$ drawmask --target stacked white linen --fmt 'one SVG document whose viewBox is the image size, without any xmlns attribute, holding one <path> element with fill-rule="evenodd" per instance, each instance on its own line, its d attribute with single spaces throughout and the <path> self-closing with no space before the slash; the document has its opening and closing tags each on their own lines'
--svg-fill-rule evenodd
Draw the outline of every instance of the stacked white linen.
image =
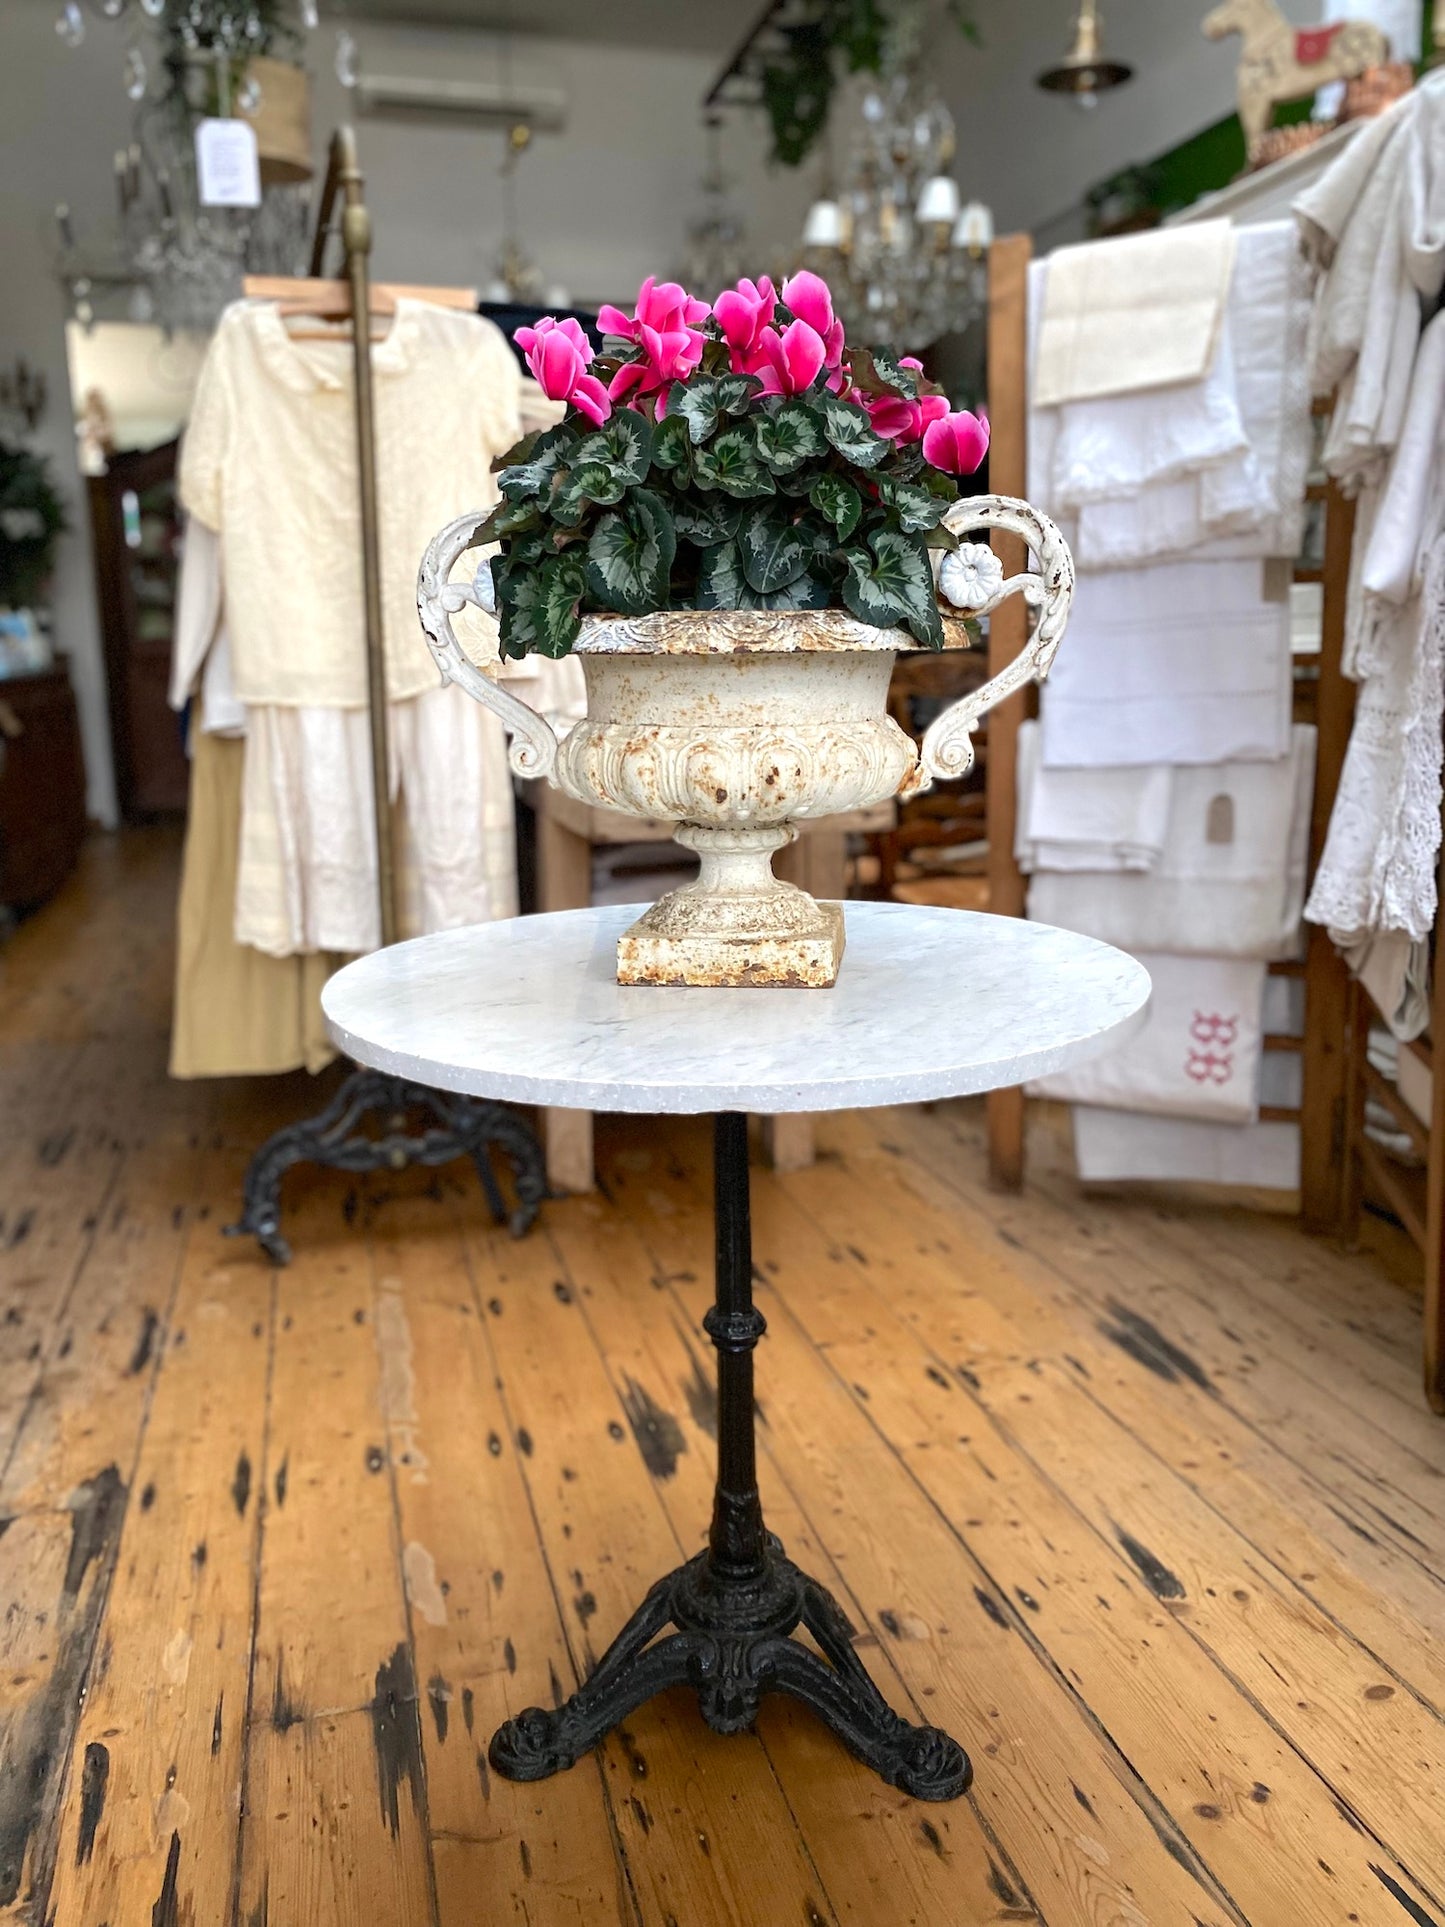
<svg viewBox="0 0 1445 1927">
<path fill-rule="evenodd" d="M 1019 803 L 1016 831 L 1016 856 L 1023 871 L 1073 872 L 1151 871 L 1162 854 L 1167 831 L 1172 783 L 1172 769 L 1162 765 L 1143 765 L 1133 768 L 1093 768 L 1046 769 L 1040 759 L 1040 725 L 1028 720 L 1019 727 Z"/>
<path fill-rule="evenodd" d="M 1301 541 L 1305 479 L 1310 450 L 1308 337 L 1310 283 L 1293 224 L 1283 220 L 1240 230 L 1226 311 L 1206 373 L 1196 382 L 1044 407 L 1036 398 L 1030 412 L 1028 461 L 1031 494 L 1068 534 L 1080 569 L 1130 568 L 1181 555 L 1214 560 L 1296 554 Z M 1031 335 L 1035 340 L 1052 273 L 1052 258 L 1034 263 L 1030 272 Z M 1127 242 L 1098 244 L 1092 252 L 1111 255 L 1131 245 Z M 1194 230 L 1183 228 L 1169 231 L 1178 242 Z M 1087 472 L 1091 459 L 1100 465 L 1096 477 Z"/>
<path fill-rule="evenodd" d="M 1050 676 L 1042 711 L 1042 761 L 1049 768 L 1103 768 L 1279 759 L 1289 754 L 1291 689 L 1288 600 L 1266 596 L 1266 565 L 1249 560 L 1229 562 L 1182 561 L 1150 568 L 1080 574 L 1067 636 Z"/>
<path fill-rule="evenodd" d="M 1094 392 L 1030 410 L 1030 490 L 1073 539 L 1080 573 L 1070 630 L 1042 699 L 1041 722 L 1020 737 L 1018 861 L 1031 875 L 1029 916 L 1103 938 L 1142 957 L 1156 985 L 1148 1023 L 1129 1043 L 1077 1074 L 1045 1080 L 1039 1093 L 1076 1104 L 1081 1165 L 1092 1176 L 1163 1175 L 1161 1119 L 1204 1170 L 1240 1167 L 1242 1136 L 1257 1130 L 1263 1076 L 1276 1077 L 1277 1059 L 1263 1055 L 1267 961 L 1298 953 L 1315 748 L 1313 730 L 1291 728 L 1290 616 L 1286 559 L 1300 548 L 1311 423 L 1305 353 L 1310 289 L 1292 221 L 1239 231 L 1223 314 L 1206 365 L 1192 378 L 1152 387 L 1129 383 L 1126 365 L 1112 394 L 1093 368 Z M 1030 284 L 1031 329 L 1051 295 L 1052 262 L 1040 263 Z M 1168 255 L 1161 242 L 1152 257 L 1161 312 L 1170 310 Z M 1270 1143 L 1273 1171 L 1287 1174 L 1292 1153 Z M 1116 244 L 1096 247 L 1095 286 Z"/>
<path fill-rule="evenodd" d="M 1305 889 L 1316 739 L 1313 727 L 1295 726 L 1290 757 L 1274 763 L 1242 762 L 1150 772 L 1172 781 L 1164 842 L 1152 864 L 1095 866 L 1091 875 L 1082 863 L 1038 862 L 1029 894 L 1029 913 L 1037 920 L 1072 929 L 1133 952 L 1161 950 L 1265 961 L 1297 956 Z M 1091 779 L 1114 772 L 1046 770 L 1061 805 L 1080 778 Z"/>
</svg>

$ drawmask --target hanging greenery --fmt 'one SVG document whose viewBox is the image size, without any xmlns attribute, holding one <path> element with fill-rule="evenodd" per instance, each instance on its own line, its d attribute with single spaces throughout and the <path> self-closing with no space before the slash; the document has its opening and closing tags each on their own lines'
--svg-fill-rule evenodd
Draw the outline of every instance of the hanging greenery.
<svg viewBox="0 0 1445 1927">
<path fill-rule="evenodd" d="M 798 166 L 813 148 L 826 125 L 841 66 L 850 74 L 882 72 L 896 15 L 910 0 L 821 0 L 813 19 L 782 29 L 785 48 L 767 62 L 762 71 L 762 98 L 769 116 L 773 139 L 772 158 L 783 165 Z M 977 44 L 979 37 L 967 0 L 946 0 L 946 15 L 966 38 Z"/>
<path fill-rule="evenodd" d="M 37 605 L 52 572 L 56 539 L 66 526 L 65 508 L 51 481 L 47 461 L 27 450 L 0 443 L 0 607 L 23 609 Z"/>
</svg>

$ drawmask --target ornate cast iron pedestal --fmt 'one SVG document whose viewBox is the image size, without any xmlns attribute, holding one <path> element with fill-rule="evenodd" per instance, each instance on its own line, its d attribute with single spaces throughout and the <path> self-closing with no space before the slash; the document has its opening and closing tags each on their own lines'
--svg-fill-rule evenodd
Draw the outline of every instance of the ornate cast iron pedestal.
<svg viewBox="0 0 1445 1927">
<path fill-rule="evenodd" d="M 851 1626 L 833 1596 L 786 1558 L 778 1540 L 764 1529 L 756 1477 L 752 1353 L 766 1326 L 752 1302 L 746 1118 L 728 1112 L 715 1118 L 716 1298 L 704 1324 L 718 1352 L 719 1428 L 718 1472 L 708 1550 L 657 1582 L 579 1691 L 554 1711 L 531 1707 L 501 1726 L 490 1743 L 490 1764 L 507 1778 L 533 1781 L 569 1767 L 646 1699 L 682 1683 L 696 1688 L 703 1717 L 716 1732 L 738 1732 L 752 1723 L 765 1691 L 787 1692 L 814 1710 L 850 1749 L 885 1780 L 917 1798 L 941 1801 L 963 1794 L 973 1770 L 961 1746 L 938 1728 L 909 1724 L 891 1709 L 853 1651 Z M 800 1624 L 810 1633 L 826 1659 L 789 1637 Z"/>
<path fill-rule="evenodd" d="M 280 1184 L 287 1170 L 301 1162 L 359 1173 L 402 1169 L 411 1164 L 439 1166 L 467 1156 L 473 1161 L 495 1222 L 504 1223 L 509 1216 L 490 1161 L 490 1147 L 497 1144 L 511 1160 L 518 1203 L 510 1218 L 513 1236 L 522 1236 L 536 1218 L 547 1189 L 541 1145 L 519 1115 L 501 1104 L 440 1091 L 371 1069 L 357 1068 L 346 1078 L 329 1104 L 317 1116 L 280 1128 L 253 1156 L 244 1179 L 242 1217 L 225 1231 L 228 1236 L 254 1235 L 275 1264 L 288 1264 L 292 1250 L 280 1230 Z M 382 1129 L 373 1136 L 359 1127 L 369 1112 L 383 1120 Z M 436 1119 L 417 1129 L 408 1128 L 417 1111 Z"/>
</svg>

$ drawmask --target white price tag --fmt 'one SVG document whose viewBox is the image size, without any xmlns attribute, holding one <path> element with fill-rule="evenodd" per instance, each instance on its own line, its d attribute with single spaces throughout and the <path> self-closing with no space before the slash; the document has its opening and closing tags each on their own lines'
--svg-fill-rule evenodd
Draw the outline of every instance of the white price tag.
<svg viewBox="0 0 1445 1927">
<path fill-rule="evenodd" d="M 208 118 L 199 122 L 195 135 L 199 201 L 206 206 L 259 207 L 261 194 L 256 135 L 250 123 L 236 118 Z"/>
</svg>

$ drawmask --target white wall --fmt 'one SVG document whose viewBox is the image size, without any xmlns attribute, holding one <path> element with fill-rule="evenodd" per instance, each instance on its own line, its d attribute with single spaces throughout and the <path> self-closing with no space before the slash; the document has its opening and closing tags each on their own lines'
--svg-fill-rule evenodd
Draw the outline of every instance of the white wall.
<svg viewBox="0 0 1445 1927">
<path fill-rule="evenodd" d="M 98 388 L 108 404 L 117 450 L 148 449 L 177 435 L 190 415 L 191 402 L 209 336 L 182 330 L 169 337 L 157 326 L 123 322 L 100 322 L 87 329 L 72 321 L 67 327 L 67 352 L 72 394 L 80 407 L 88 390 Z"/>
<path fill-rule="evenodd" d="M 549 282 L 565 282 L 576 301 L 630 300 L 643 276 L 677 268 L 706 162 L 699 103 L 720 62 L 711 56 L 546 40 L 519 42 L 511 59 L 515 80 L 537 80 L 566 93 L 566 129 L 561 135 L 538 134 L 517 168 L 516 189 L 522 237 Z M 500 133 L 361 117 L 354 120 L 375 221 L 377 272 L 392 279 L 487 284 L 503 228 Z M 798 232 L 812 183 L 789 173 L 770 179 L 759 157 L 766 149 L 759 116 L 739 118 L 726 136 L 725 164 L 738 175 L 737 198 L 750 212 L 764 255 Z M 490 36 L 411 29 L 357 27 L 364 67 L 493 78 L 499 71 L 499 44 Z M 355 115 L 355 99 L 337 85 L 328 60 L 317 59 L 315 124 L 319 138 L 339 119 Z"/>
<path fill-rule="evenodd" d="M 0 183 L 0 359 L 9 364 L 20 354 L 45 372 L 50 400 L 32 442 L 48 456 L 67 501 L 72 529 L 61 541 L 53 601 L 56 642 L 69 655 L 79 704 L 88 778 L 88 807 L 94 818 L 113 824 L 116 816 L 102 656 L 95 607 L 87 509 L 78 473 L 69 397 L 65 336 L 66 307 L 53 269 L 57 250 L 53 211 L 57 200 L 69 200 L 83 229 L 110 206 L 112 153 L 127 137 L 130 109 L 119 80 L 120 55 L 114 43 L 97 59 L 92 46 L 70 56 L 54 34 L 55 10 L 35 0 L 5 5 L 0 23 L 0 126 L 3 149 Z"/>
<path fill-rule="evenodd" d="M 81 710 L 92 816 L 113 824 L 115 811 L 102 659 L 84 498 L 76 466 L 67 383 L 64 301 L 55 274 L 54 204 L 69 202 L 81 238 L 107 234 L 113 206 L 112 156 L 128 138 L 131 109 L 119 82 L 124 40 L 94 14 L 82 49 L 67 50 L 54 35 L 55 0 L 5 0 L 0 9 L 0 263 L 0 361 L 22 354 L 47 374 L 51 401 L 35 440 L 51 457 L 70 506 L 73 529 L 62 542 L 54 596 L 56 638 L 69 655 Z M 677 265 L 705 159 L 698 103 L 718 64 L 713 57 L 550 41 L 537 44 L 536 59 L 568 93 L 566 134 L 538 137 L 518 172 L 517 191 L 524 238 L 550 281 L 566 282 L 577 300 L 628 299 L 644 275 Z M 356 123 L 375 229 L 375 272 L 384 279 L 486 285 L 502 234 L 500 134 L 366 119 Z M 789 238 L 799 227 L 810 184 L 790 176 L 765 185 L 756 142 L 740 127 L 728 142 L 747 179 L 740 193 L 761 212 L 760 228 L 771 241 Z M 482 72 L 495 65 L 496 43 L 478 35 L 421 35 L 387 29 L 388 57 L 401 37 L 412 40 L 411 58 L 437 61 L 439 71 Z M 314 125 L 319 151 L 334 123 L 355 116 L 356 99 L 338 85 L 331 67 L 331 35 L 324 32 L 316 42 Z M 378 34 L 361 28 L 363 51 Z"/>
</svg>

